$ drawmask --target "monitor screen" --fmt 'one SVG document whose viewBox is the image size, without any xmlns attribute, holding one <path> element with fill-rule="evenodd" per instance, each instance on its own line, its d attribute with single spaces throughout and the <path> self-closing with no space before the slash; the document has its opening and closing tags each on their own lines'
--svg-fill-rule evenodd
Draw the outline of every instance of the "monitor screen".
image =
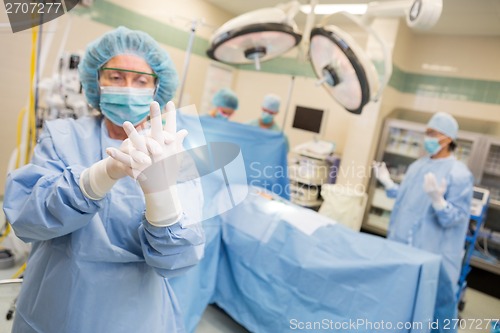
<svg viewBox="0 0 500 333">
<path fill-rule="evenodd" d="M 292 127 L 295 128 L 317 133 L 319 134 L 321 130 L 321 126 L 323 118 L 324 110 L 317 109 L 306 107 L 300 106 L 296 106 Z"/>
<path fill-rule="evenodd" d="M 481 200 L 483 199 L 484 193 L 479 191 L 474 191 L 473 194 L 473 198 L 476 199 Z"/>
</svg>

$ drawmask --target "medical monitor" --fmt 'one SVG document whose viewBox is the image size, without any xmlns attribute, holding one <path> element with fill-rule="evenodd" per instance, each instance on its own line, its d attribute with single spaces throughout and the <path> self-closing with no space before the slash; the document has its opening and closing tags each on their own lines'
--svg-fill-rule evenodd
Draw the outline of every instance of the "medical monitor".
<svg viewBox="0 0 500 333">
<path fill-rule="evenodd" d="M 321 131 L 322 126 L 322 122 L 324 118 L 324 110 L 312 108 L 301 106 L 296 106 L 295 113 L 292 126 L 294 128 L 301 129 L 307 131 L 313 132 L 319 134 Z"/>
</svg>

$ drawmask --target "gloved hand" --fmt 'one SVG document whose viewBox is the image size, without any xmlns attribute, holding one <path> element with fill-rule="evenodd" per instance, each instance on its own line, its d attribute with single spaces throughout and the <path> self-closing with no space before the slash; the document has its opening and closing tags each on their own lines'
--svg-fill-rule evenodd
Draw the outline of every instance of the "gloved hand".
<svg viewBox="0 0 500 333">
<path fill-rule="evenodd" d="M 441 210 L 446 208 L 448 202 L 444 198 L 444 194 L 447 188 L 447 184 L 445 179 L 442 180 L 440 186 L 438 183 L 434 174 L 430 172 L 424 175 L 424 191 L 430 196 L 433 206 L 435 210 Z"/>
<path fill-rule="evenodd" d="M 158 102 L 152 102 L 150 108 L 151 128 L 149 133 L 141 136 L 130 122 L 124 122 L 124 129 L 132 145 L 132 147 L 127 154 L 122 151 L 109 149 L 108 154 L 118 161 L 130 167 L 134 178 L 137 178 L 145 196 L 146 206 L 146 218 L 151 224 L 161 227 L 172 225 L 178 221 L 182 213 L 182 209 L 176 187 L 179 164 L 178 159 L 183 149 L 182 143 L 187 133 L 186 129 L 176 132 L 176 114 L 175 105 L 171 102 L 167 103 L 166 124 L 162 129 L 162 118 Z"/>
<path fill-rule="evenodd" d="M 101 200 L 116 182 L 118 180 L 128 175 L 132 176 L 133 174 L 132 164 L 141 164 L 138 162 L 132 163 L 131 158 L 129 154 L 131 146 L 130 140 L 124 140 L 119 150 L 114 148 L 111 148 L 122 153 L 128 157 L 124 159 L 129 163 L 123 163 L 110 157 L 101 160 L 95 163 L 90 167 L 84 170 L 81 175 L 79 182 L 79 184 L 83 194 L 87 197 L 93 200 Z M 136 154 L 135 158 L 140 161 L 149 161 L 149 156 Z"/>
<path fill-rule="evenodd" d="M 375 162 L 375 160 L 372 164 L 375 176 L 379 181 L 385 188 L 386 189 L 390 189 L 394 187 L 395 187 L 395 183 L 391 180 L 390 174 L 386 166 L 385 162 Z"/>
</svg>

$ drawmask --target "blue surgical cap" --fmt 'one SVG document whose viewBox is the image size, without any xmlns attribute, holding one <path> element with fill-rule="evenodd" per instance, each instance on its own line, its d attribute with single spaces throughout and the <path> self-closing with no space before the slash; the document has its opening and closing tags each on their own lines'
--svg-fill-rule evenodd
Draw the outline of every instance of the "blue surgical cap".
<svg viewBox="0 0 500 333">
<path fill-rule="evenodd" d="M 265 109 L 275 113 L 278 113 L 280 108 L 280 104 L 281 100 L 279 96 L 272 94 L 267 94 L 264 98 L 264 99 L 261 106 Z"/>
<path fill-rule="evenodd" d="M 459 127 L 457 122 L 454 117 L 447 113 L 439 112 L 434 114 L 427 124 L 427 127 L 437 131 L 449 137 L 454 140 L 456 139 Z"/>
<path fill-rule="evenodd" d="M 118 55 L 125 54 L 132 54 L 143 58 L 158 77 L 157 87 L 154 98 L 162 108 L 174 96 L 178 83 L 178 76 L 172 61 L 169 55 L 151 36 L 144 32 L 132 30 L 122 26 L 105 34 L 93 42 L 89 44 L 82 60 L 79 66 L 79 72 L 80 78 L 85 94 L 90 105 L 99 110 L 100 93 L 98 79 L 98 73 L 101 67 L 107 63 L 110 59 Z"/>
<path fill-rule="evenodd" d="M 213 97 L 212 102 L 216 107 L 222 107 L 229 108 L 234 110 L 238 109 L 238 99 L 235 93 L 231 90 L 227 88 L 223 88 L 218 91 Z"/>
</svg>

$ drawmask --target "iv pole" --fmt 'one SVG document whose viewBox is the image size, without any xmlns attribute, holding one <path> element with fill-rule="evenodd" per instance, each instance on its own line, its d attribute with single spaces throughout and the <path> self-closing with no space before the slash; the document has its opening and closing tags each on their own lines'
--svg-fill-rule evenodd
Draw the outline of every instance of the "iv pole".
<svg viewBox="0 0 500 333">
<path fill-rule="evenodd" d="M 177 107 L 182 107 L 184 100 L 183 101 L 185 87 L 192 51 L 193 45 L 198 27 L 203 26 L 208 27 L 212 29 L 215 28 L 211 25 L 205 23 L 205 18 L 200 18 L 202 19 L 197 19 L 191 20 L 190 34 L 187 47 L 186 52 L 184 63 L 183 73 L 181 79 L 178 103 Z"/>
<path fill-rule="evenodd" d="M 309 34 L 314 23 L 314 19 L 315 15 L 314 11 L 317 4 L 319 0 L 311 0 L 310 2 L 311 12 L 308 14 L 301 43 L 300 43 L 299 47 L 298 58 L 299 61 L 306 61 L 308 56 L 307 54 Z M 292 75 L 288 93 L 284 119 L 283 118 L 282 130 L 284 133 L 285 126 L 293 92 L 294 87 L 295 83 L 295 75 Z"/>
<path fill-rule="evenodd" d="M 291 99 L 293 92 L 295 81 L 295 76 L 292 76 L 291 79 L 288 92 L 287 101 L 285 109 L 285 114 L 283 120 L 282 126 L 281 128 L 284 133 L 285 126 L 290 105 Z"/>
<path fill-rule="evenodd" d="M 200 20 L 194 20 L 191 22 L 190 35 L 186 52 L 183 71 L 183 72 L 181 80 L 181 84 L 179 96 L 178 107 L 182 107 L 183 105 L 183 98 L 185 85 L 191 56 L 194 39 L 196 34 L 196 30 L 199 24 L 202 23 Z"/>
</svg>

